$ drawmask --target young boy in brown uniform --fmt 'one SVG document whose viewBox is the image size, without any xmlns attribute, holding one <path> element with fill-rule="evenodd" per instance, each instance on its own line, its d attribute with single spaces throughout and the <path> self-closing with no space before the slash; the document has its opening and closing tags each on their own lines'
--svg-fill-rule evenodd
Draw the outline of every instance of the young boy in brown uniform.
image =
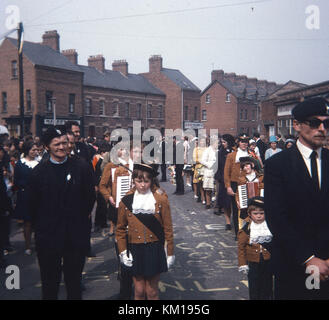
<svg viewBox="0 0 329 320">
<path fill-rule="evenodd" d="M 272 274 L 270 266 L 271 248 L 272 235 L 266 224 L 264 210 L 264 198 L 258 196 L 248 200 L 248 211 L 249 219 L 247 218 L 246 223 L 238 233 L 238 255 L 239 271 L 248 274 L 248 278 L 249 294 L 250 300 L 268 300 L 272 299 Z"/>
</svg>

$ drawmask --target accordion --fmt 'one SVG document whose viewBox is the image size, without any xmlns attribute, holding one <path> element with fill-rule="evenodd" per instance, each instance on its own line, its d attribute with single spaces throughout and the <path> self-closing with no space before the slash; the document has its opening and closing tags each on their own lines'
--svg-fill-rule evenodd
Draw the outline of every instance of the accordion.
<svg viewBox="0 0 329 320">
<path fill-rule="evenodd" d="M 260 187 L 258 182 L 247 182 L 246 184 L 238 186 L 238 196 L 240 207 L 240 209 L 246 209 L 248 206 L 248 199 L 252 198 L 256 196 L 263 196 L 263 189 L 258 188 Z"/>
</svg>

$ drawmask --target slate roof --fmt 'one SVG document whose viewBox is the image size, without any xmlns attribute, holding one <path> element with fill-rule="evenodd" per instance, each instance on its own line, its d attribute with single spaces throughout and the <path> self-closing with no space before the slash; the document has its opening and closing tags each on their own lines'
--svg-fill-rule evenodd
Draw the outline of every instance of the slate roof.
<svg viewBox="0 0 329 320">
<path fill-rule="evenodd" d="M 24 41 L 23 54 L 35 65 L 44 66 L 66 70 L 84 73 L 84 85 L 88 86 L 113 89 L 113 90 L 130 91 L 139 93 L 161 95 L 165 95 L 163 92 L 154 86 L 143 76 L 134 74 L 129 74 L 126 76 L 117 71 L 105 70 L 104 74 L 95 68 L 86 66 L 73 64 L 69 59 L 59 52 L 45 45 L 28 41 Z M 9 37 L 7 39 L 17 48 L 17 40 Z"/>
<path fill-rule="evenodd" d="M 48 46 L 37 43 L 26 41 L 24 41 L 23 50 L 23 54 L 35 65 L 44 66 L 61 69 L 78 72 L 81 72 L 80 68 L 70 62 L 68 58 L 67 58 L 59 52 L 53 49 Z M 10 38 L 6 38 L 17 48 L 17 39 Z"/>
<path fill-rule="evenodd" d="M 79 65 L 80 70 L 84 73 L 84 85 L 87 86 L 106 88 L 117 90 L 130 91 L 141 93 L 145 93 L 159 95 L 165 95 L 163 92 L 154 86 L 143 76 L 129 73 L 127 76 L 124 75 L 118 71 L 107 70 L 103 73 L 99 71 L 95 68 L 87 66 Z"/>
<path fill-rule="evenodd" d="M 188 90 L 200 92 L 201 90 L 195 85 L 183 74 L 178 70 L 174 69 L 163 68 L 162 67 L 161 72 L 176 84 L 184 90 Z"/>
<path fill-rule="evenodd" d="M 218 83 L 222 85 L 226 89 L 237 98 L 257 101 L 264 100 L 267 96 L 271 94 L 278 89 L 282 85 L 273 85 L 273 88 L 269 89 L 263 84 L 262 86 L 262 81 L 257 81 L 247 78 L 244 80 L 239 80 L 239 75 L 232 82 L 232 78 L 227 77 L 225 73 L 223 79 L 219 80 L 215 80 L 208 85 L 203 91 L 202 94 L 204 94 L 213 84 Z"/>
</svg>

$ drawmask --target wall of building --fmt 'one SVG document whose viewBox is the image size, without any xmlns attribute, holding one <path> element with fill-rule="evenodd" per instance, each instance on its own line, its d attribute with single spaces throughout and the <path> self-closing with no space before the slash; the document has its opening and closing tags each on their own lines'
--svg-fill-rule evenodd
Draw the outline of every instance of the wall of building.
<svg viewBox="0 0 329 320">
<path fill-rule="evenodd" d="M 215 82 L 209 89 L 202 94 L 201 99 L 201 120 L 207 130 L 214 129 L 218 129 L 220 134 L 230 134 L 234 136 L 238 134 L 237 125 L 237 100 L 231 93 L 230 98 L 230 102 L 226 102 L 226 95 L 229 91 L 217 82 Z M 202 110 L 206 110 L 207 114 L 207 120 L 205 121 L 202 120 Z M 209 93 L 210 99 L 209 103 L 206 102 L 206 97 Z"/>
</svg>

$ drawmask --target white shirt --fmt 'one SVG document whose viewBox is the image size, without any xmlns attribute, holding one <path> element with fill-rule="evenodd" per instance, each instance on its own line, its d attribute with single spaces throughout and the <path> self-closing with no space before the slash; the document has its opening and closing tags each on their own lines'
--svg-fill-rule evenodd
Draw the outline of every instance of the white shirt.
<svg viewBox="0 0 329 320">
<path fill-rule="evenodd" d="M 313 150 L 301 143 L 298 138 L 296 145 L 298 149 L 302 155 L 304 161 L 309 173 L 310 177 L 312 177 L 311 174 L 311 155 L 313 151 Z M 316 159 L 317 163 L 318 175 L 320 187 L 321 185 L 321 155 L 322 147 L 321 147 L 316 150 L 317 154 L 318 155 Z"/>
</svg>

